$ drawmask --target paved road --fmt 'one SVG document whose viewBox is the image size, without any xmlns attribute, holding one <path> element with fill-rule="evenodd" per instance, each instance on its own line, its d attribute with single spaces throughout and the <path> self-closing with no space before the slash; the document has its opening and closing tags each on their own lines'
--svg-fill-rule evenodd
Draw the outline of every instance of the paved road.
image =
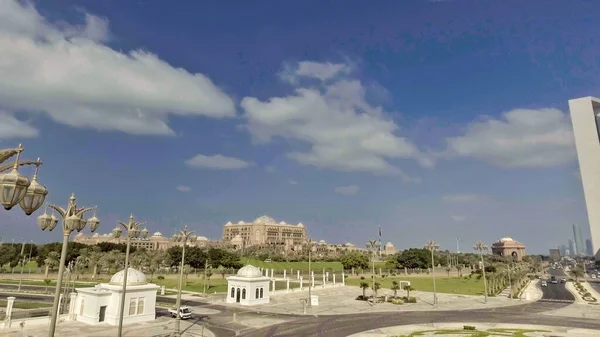
<svg viewBox="0 0 600 337">
<path fill-rule="evenodd" d="M 542 280 L 546 280 L 548 284 L 547 287 L 541 287 L 543 292 L 542 301 L 571 303 L 575 301 L 574 295 L 567 290 L 565 284 L 563 283 L 554 284 L 550 283 L 550 278 L 552 275 L 556 276 L 559 280 L 564 277 L 564 278 L 568 278 L 562 269 L 549 269 L 547 274 L 542 277 Z"/>
<path fill-rule="evenodd" d="M 312 337 L 332 337 L 345 336 L 364 331 L 384 327 L 411 324 L 450 322 L 478 322 L 528 324 L 537 324 L 554 326 L 558 325 L 562 326 L 595 329 L 600 329 L 600 322 L 595 319 L 576 319 L 572 318 L 556 320 L 556 317 L 536 314 L 539 312 L 556 309 L 569 304 L 565 303 L 537 302 L 529 304 L 510 307 L 465 311 L 443 311 L 361 314 L 333 316 L 306 317 L 273 326 L 241 333 L 239 336 L 250 337 L 291 337 L 295 336 Z"/>
</svg>

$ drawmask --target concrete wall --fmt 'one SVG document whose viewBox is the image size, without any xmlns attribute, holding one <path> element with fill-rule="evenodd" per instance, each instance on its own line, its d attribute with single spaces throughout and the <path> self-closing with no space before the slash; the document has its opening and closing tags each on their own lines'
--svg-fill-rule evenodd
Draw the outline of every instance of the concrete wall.
<svg viewBox="0 0 600 337">
<path fill-rule="evenodd" d="M 569 106 L 574 133 L 575 141 L 587 210 L 593 249 L 597 257 L 600 247 L 600 206 L 600 167 L 600 143 L 596 121 L 596 114 L 600 112 L 600 100 L 590 97 L 569 100 Z"/>
</svg>

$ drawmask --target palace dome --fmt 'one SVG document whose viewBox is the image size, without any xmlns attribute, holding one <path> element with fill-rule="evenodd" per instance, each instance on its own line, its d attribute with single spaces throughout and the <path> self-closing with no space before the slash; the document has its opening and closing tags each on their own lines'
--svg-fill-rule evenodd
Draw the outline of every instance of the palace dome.
<svg viewBox="0 0 600 337">
<path fill-rule="evenodd" d="M 253 223 L 270 224 L 274 224 L 275 222 L 276 221 L 272 218 L 266 215 L 264 215 L 257 218 L 253 221 Z"/>
<path fill-rule="evenodd" d="M 238 270 L 237 275 L 239 277 L 249 278 L 253 278 L 262 277 L 262 273 L 261 272 L 258 268 L 251 265 L 247 265 Z"/>
<path fill-rule="evenodd" d="M 129 267 L 127 271 L 127 286 L 139 285 L 143 285 L 147 284 L 146 278 L 144 274 L 137 270 Z M 114 274 L 111 278 L 109 284 L 112 285 L 123 285 L 124 273 L 124 269 Z"/>
</svg>

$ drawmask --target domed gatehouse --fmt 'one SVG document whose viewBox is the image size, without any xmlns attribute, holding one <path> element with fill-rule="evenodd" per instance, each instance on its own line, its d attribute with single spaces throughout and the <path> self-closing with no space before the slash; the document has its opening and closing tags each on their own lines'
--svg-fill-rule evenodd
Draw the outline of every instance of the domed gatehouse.
<svg viewBox="0 0 600 337">
<path fill-rule="evenodd" d="M 226 303 L 238 303 L 245 306 L 249 306 L 259 304 L 264 304 L 269 303 L 270 299 L 269 287 L 270 279 L 262 275 L 261 271 L 258 268 L 251 265 L 246 265 L 239 270 L 235 276 L 231 276 L 227 278 L 228 282 L 228 290 L 226 299 Z"/>
<path fill-rule="evenodd" d="M 100 324 L 119 325 L 120 307 L 124 274 L 124 269 L 113 275 L 109 283 L 98 284 L 93 288 L 76 288 L 77 296 L 75 304 L 76 320 L 89 324 Z M 155 284 L 148 283 L 144 274 L 137 270 L 130 267 L 128 269 L 123 324 L 127 324 L 155 320 L 156 314 L 156 298 L 159 287 Z"/>
</svg>

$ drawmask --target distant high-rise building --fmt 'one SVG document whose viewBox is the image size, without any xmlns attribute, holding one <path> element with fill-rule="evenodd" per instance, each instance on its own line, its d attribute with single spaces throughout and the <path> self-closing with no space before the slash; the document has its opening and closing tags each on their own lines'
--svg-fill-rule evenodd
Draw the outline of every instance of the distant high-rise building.
<svg viewBox="0 0 600 337">
<path fill-rule="evenodd" d="M 559 249 L 550 249 L 549 252 L 550 259 L 553 261 L 559 261 L 561 260 L 561 256 L 560 251 Z"/>
<path fill-rule="evenodd" d="M 563 256 L 570 256 L 570 251 L 568 249 L 565 251 L 565 255 Z"/>
<path fill-rule="evenodd" d="M 571 256 L 576 255 L 576 251 L 574 241 L 571 239 L 569 239 L 568 244 L 569 250 L 569 254 L 567 254 L 567 256 Z"/>
<path fill-rule="evenodd" d="M 568 250 L 567 246 L 563 245 L 560 245 L 558 248 L 560 252 L 561 256 L 567 256 L 567 253 L 566 253 Z"/>
<path fill-rule="evenodd" d="M 591 239 L 586 239 L 586 255 L 589 256 L 594 256 L 593 247 Z"/>
<path fill-rule="evenodd" d="M 582 98 L 569 100 L 569 106 L 581 178 L 585 199 L 593 251 L 595 257 L 600 257 L 600 209 L 598 206 L 600 203 L 600 195 L 597 190 L 600 190 L 600 141 L 599 123 L 600 115 L 600 100 L 592 97 L 584 97 Z"/>
<path fill-rule="evenodd" d="M 573 233 L 574 237 L 573 238 L 575 243 L 575 247 L 576 251 L 575 250 L 575 255 L 585 255 L 586 253 L 586 249 L 584 245 L 579 226 L 577 224 L 573 224 Z"/>
</svg>

